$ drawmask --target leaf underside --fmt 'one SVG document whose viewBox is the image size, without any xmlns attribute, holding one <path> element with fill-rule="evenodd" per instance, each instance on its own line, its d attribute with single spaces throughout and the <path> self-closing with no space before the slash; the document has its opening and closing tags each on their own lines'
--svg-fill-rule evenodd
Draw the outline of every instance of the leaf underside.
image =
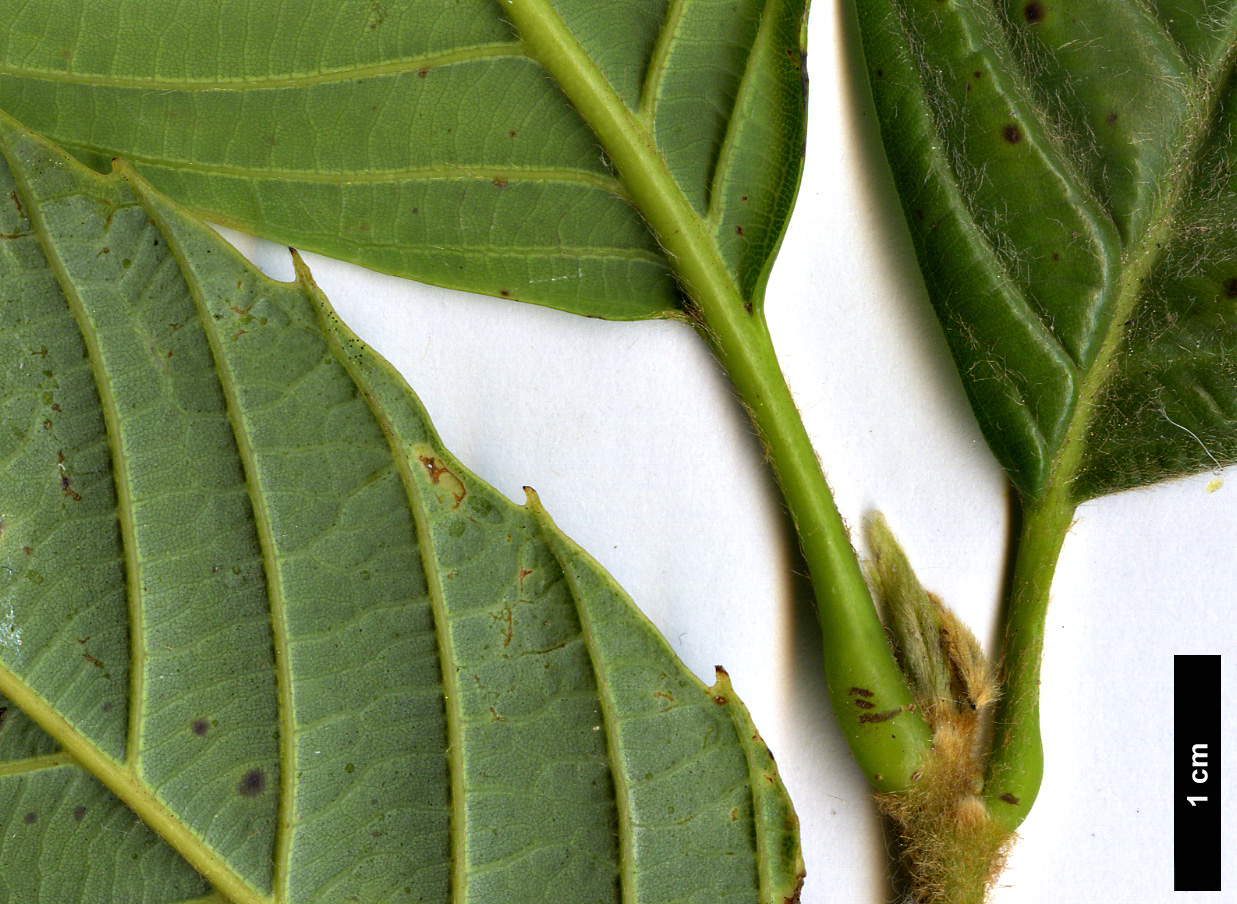
<svg viewBox="0 0 1237 904">
<path fill-rule="evenodd" d="M 41 4 L 0 7 L 0 107 L 103 172 L 121 155 L 163 192 L 218 222 L 400 276 L 615 319 L 681 316 L 682 298 L 670 264 L 589 127 L 518 40 L 497 0 L 462 0 L 448 6 L 434 0 L 297 0 L 274 7 L 233 0 L 204 7 L 193 2 L 68 0 L 52 15 Z M 578 40 L 657 150 L 745 300 L 758 303 L 797 191 L 805 130 L 804 0 L 543 0 Z"/>
<path fill-rule="evenodd" d="M 535 500 L 517 507 L 467 472 L 440 444 L 414 396 L 390 368 L 340 324 L 299 263 L 296 283 L 273 283 L 123 165 L 104 178 L 4 119 L 0 133 L 0 399 L 0 582 L 0 900 L 36 904 L 218 901 L 255 902 L 779 902 L 793 895 L 801 873 L 795 819 L 772 762 L 722 673 L 711 691 L 689 674 L 608 576 L 555 528 Z"/>
<path fill-rule="evenodd" d="M 1237 47 L 1237 10 L 1232 2 L 1129 2 L 1125 0 L 1017 0 L 1010 2 L 866 0 L 858 5 L 869 73 L 888 155 L 932 299 L 977 417 L 990 445 L 1023 494 L 1034 500 L 1052 483 L 1070 483 L 1074 501 L 1234 462 L 1237 456 L 1237 106 L 1231 71 Z"/>
</svg>

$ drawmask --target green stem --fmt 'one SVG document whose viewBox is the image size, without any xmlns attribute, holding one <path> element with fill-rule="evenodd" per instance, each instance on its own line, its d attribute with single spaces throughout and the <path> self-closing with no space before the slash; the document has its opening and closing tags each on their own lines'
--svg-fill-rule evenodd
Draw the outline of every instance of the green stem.
<svg viewBox="0 0 1237 904">
<path fill-rule="evenodd" d="M 528 54 L 544 66 L 591 127 L 618 171 L 630 196 L 672 261 L 699 326 L 729 374 L 766 445 L 798 534 L 816 595 L 824 644 L 826 677 L 832 705 L 850 747 L 865 774 L 879 790 L 894 791 L 908 787 L 919 772 L 932 740 L 927 723 L 914 709 L 912 694 L 892 654 L 845 528 L 783 376 L 762 317 L 752 300 L 744 298 L 721 260 L 708 225 L 682 194 L 646 124 L 621 100 L 548 0 L 502 0 L 501 6 L 518 31 Z"/>
<path fill-rule="evenodd" d="M 1042 501 L 1026 505 L 1019 536 L 1004 624 L 1002 676 L 1002 698 L 996 710 L 993 743 L 984 786 L 984 796 L 989 812 L 1008 832 L 1017 829 L 1031 808 L 1042 782 L 1044 757 L 1040 721 L 1040 674 L 1046 619 L 1052 581 L 1063 542 L 1071 524 L 1075 506 L 1063 482 L 1058 482 Z"/>
<path fill-rule="evenodd" d="M 895 660 L 843 522 L 778 364 L 763 318 L 740 310 L 741 317 L 725 316 L 730 311 L 702 312 L 706 334 L 740 395 L 765 445 L 798 535 L 815 594 L 824 649 L 825 675 L 832 707 L 853 754 L 873 786 L 882 791 L 905 790 L 921 769 L 932 739 L 927 723 L 912 707 L 913 698 L 906 679 Z"/>
</svg>

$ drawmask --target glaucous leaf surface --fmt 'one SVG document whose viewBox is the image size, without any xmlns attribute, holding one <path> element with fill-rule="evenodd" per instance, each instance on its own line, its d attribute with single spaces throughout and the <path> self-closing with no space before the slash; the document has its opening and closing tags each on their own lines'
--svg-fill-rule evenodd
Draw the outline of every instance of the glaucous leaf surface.
<svg viewBox="0 0 1237 904">
<path fill-rule="evenodd" d="M 59 3 L 0 6 L 0 106 L 103 172 L 122 155 L 159 189 L 219 222 L 390 273 L 618 320 L 677 315 L 682 301 L 670 261 L 650 232 L 627 174 L 615 170 L 586 119 L 566 99 L 512 27 L 505 0 L 293 0 L 275 5 L 231 0 L 206 7 L 192 0 L 65 0 Z M 621 108 L 625 132 L 638 138 L 670 173 L 686 205 L 745 299 L 758 303 L 797 190 L 805 135 L 803 31 L 807 0 L 663 0 L 596 3 L 586 0 L 534 0 L 526 5 L 545 12 L 582 46 L 594 85 Z"/>
<path fill-rule="evenodd" d="M 607 575 L 557 530 L 534 498 L 517 507 L 473 476 L 441 446 L 418 402 L 394 371 L 342 326 L 301 265 L 295 283 L 273 283 L 121 163 L 111 176 L 98 176 L 6 119 L 0 137 L 0 348 L 3 360 L 0 496 L 0 900 L 28 902 L 452 902 L 778 902 L 795 895 L 802 871 L 795 818 L 770 757 L 722 672 L 712 690 L 695 680 Z"/>
<path fill-rule="evenodd" d="M 1232 3 L 1016 0 L 1012 2 L 867 0 L 858 4 L 868 67 L 887 150 L 930 292 L 972 403 L 989 443 L 1019 489 L 1033 499 L 1051 483 L 1071 481 L 1075 501 L 1237 460 L 1237 194 L 1233 62 L 1237 47 L 1237 10 Z"/>
</svg>

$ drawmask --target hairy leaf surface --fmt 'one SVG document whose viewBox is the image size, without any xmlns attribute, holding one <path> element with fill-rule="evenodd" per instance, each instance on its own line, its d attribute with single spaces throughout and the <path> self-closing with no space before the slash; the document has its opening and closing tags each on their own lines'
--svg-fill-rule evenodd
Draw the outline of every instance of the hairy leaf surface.
<svg viewBox="0 0 1237 904">
<path fill-rule="evenodd" d="M 1237 461 L 1237 149 L 1233 140 L 1237 101 L 1231 72 L 1237 47 L 1237 9 L 1232 2 L 1018 1 L 1010 2 L 882 0 L 858 3 L 869 71 L 889 157 L 932 298 L 976 414 L 993 450 L 1025 496 L 1037 498 L 1051 482 L 1071 482 L 1075 500 Z"/>
<path fill-rule="evenodd" d="M 517 507 L 473 476 L 444 449 L 402 379 L 337 320 L 300 263 L 296 283 L 273 283 L 126 167 L 100 177 L 5 119 L 0 139 L 0 356 L 3 360 L 0 494 L 0 900 L 48 904 L 149 901 L 322 902 L 781 902 L 795 893 L 801 873 L 795 819 L 772 762 L 724 675 L 708 690 L 685 669 L 607 575 L 556 529 L 534 498 Z"/>
<path fill-rule="evenodd" d="M 0 6 L 0 107 L 105 172 L 113 155 L 126 157 L 159 189 L 220 222 L 390 273 L 615 319 L 675 316 L 682 302 L 671 261 L 651 232 L 637 185 L 648 173 L 617 171 L 590 128 L 595 112 L 574 109 L 512 26 L 506 0 L 295 0 L 274 6 L 231 0 L 206 7 L 191 0 L 65 0 L 51 14 L 46 4 Z M 621 108 L 624 132 L 646 147 L 650 163 L 668 170 L 690 216 L 746 300 L 758 302 L 797 190 L 805 130 L 803 28 L 807 0 L 626 0 L 602 4 L 577 0 L 520 1 L 544 13 L 585 51 L 571 70 L 595 76 L 595 88 Z"/>
</svg>

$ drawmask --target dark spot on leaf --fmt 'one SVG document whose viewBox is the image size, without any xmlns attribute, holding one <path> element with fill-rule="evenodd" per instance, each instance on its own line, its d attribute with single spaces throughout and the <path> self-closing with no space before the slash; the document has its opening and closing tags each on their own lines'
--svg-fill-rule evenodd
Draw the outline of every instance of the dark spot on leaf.
<svg viewBox="0 0 1237 904">
<path fill-rule="evenodd" d="M 1052 260 L 1056 261 L 1060 260 L 1060 256 L 1059 253 L 1055 252 L 1052 255 Z"/>
<path fill-rule="evenodd" d="M 102 711 L 106 713 L 111 711 L 113 707 L 113 702 L 105 702 L 102 707 Z"/>
<path fill-rule="evenodd" d="M 722 695 L 714 695 L 712 699 L 715 704 L 720 705 L 725 705 L 728 703 L 728 699 Z"/>
<path fill-rule="evenodd" d="M 493 185 L 500 189 L 507 187 L 508 183 L 507 179 L 499 178 L 495 178 L 493 181 Z"/>
<path fill-rule="evenodd" d="M 973 78 L 979 80 L 982 76 L 982 71 L 976 69 L 973 73 Z"/>
<path fill-rule="evenodd" d="M 1012 123 L 1005 126 L 1002 132 L 1002 137 L 1007 143 L 1014 144 L 1021 142 L 1023 136 L 1019 127 L 1017 124 Z"/>
<path fill-rule="evenodd" d="M 875 704 L 867 700 L 858 699 L 851 701 L 860 708 L 866 710 L 874 708 Z"/>
<path fill-rule="evenodd" d="M 1008 792 L 999 795 L 999 799 L 1011 805 L 1017 805 L 1021 802 L 1019 798 Z"/>
<path fill-rule="evenodd" d="M 25 814 L 23 821 L 26 825 L 30 825 L 34 824 L 37 820 L 37 814 L 32 811 Z"/>
<path fill-rule="evenodd" d="M 87 809 L 85 806 L 79 805 L 74 809 L 73 814 L 74 819 L 80 822 L 83 818 Z"/>
<path fill-rule="evenodd" d="M 500 291 L 500 295 L 506 298 L 512 296 L 509 290 L 504 289 Z"/>
<path fill-rule="evenodd" d="M 75 501 L 80 501 L 82 497 L 79 493 L 72 489 L 71 482 L 67 474 L 62 474 L 60 478 L 60 484 L 63 493 Z"/>
<path fill-rule="evenodd" d="M 204 719 L 197 719 L 192 724 L 192 730 L 195 735 L 202 736 L 206 735 L 209 729 L 209 723 Z"/>
<path fill-rule="evenodd" d="M 1106 118 L 1107 122 L 1111 125 L 1115 125 L 1118 121 L 1119 117 L 1117 112 L 1114 111 L 1109 113 Z"/>
<path fill-rule="evenodd" d="M 244 775 L 238 785 L 237 791 L 243 797 L 252 798 L 262 793 L 265 788 L 266 778 L 262 768 L 253 768 Z"/>
<path fill-rule="evenodd" d="M 65 60 L 71 60 L 73 57 L 73 51 L 67 48 L 60 51 L 60 57 Z"/>
<path fill-rule="evenodd" d="M 874 696 L 874 692 L 868 689 L 853 686 L 848 690 L 848 694 L 853 694 L 869 698 Z"/>
<path fill-rule="evenodd" d="M 1225 281 L 1223 286 L 1225 295 L 1228 299 L 1237 298 L 1237 277 L 1231 277 Z"/>
<path fill-rule="evenodd" d="M 428 72 L 428 69 L 423 68 L 418 70 L 417 74 L 419 78 L 425 78 Z"/>
<path fill-rule="evenodd" d="M 741 226 L 736 226 L 736 233 L 737 235 L 742 237 L 744 235 L 743 230 Z"/>
<path fill-rule="evenodd" d="M 1037 0 L 1030 0 L 1024 7 L 1024 15 L 1025 21 L 1029 24 L 1037 24 L 1041 22 L 1045 15 L 1045 9 L 1042 3 Z"/>
<path fill-rule="evenodd" d="M 0 707 L 0 729 L 2 729 L 6 720 L 7 716 L 7 707 Z"/>
<path fill-rule="evenodd" d="M 512 138 L 516 137 L 516 133 L 514 130 L 510 130 L 509 133 L 509 137 Z"/>
<path fill-rule="evenodd" d="M 884 74 L 883 69 L 879 68 L 875 72 L 876 78 L 883 78 Z"/>
</svg>

